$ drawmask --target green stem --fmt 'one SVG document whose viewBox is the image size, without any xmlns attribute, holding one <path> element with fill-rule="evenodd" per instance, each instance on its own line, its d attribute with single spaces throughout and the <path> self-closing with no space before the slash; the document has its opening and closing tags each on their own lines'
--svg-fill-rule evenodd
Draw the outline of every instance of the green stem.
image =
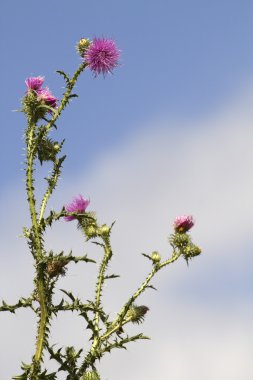
<svg viewBox="0 0 253 380">
<path fill-rule="evenodd" d="M 40 368 L 40 363 L 42 358 L 43 346 L 48 316 L 46 300 L 46 293 L 43 273 L 42 268 L 38 266 L 38 262 L 43 258 L 43 250 L 40 231 L 40 227 L 37 220 L 36 203 L 35 201 L 34 190 L 33 166 L 34 162 L 36 145 L 34 139 L 36 125 L 30 119 L 29 121 L 26 137 L 27 147 L 27 167 L 26 184 L 27 194 L 31 218 L 32 224 L 33 237 L 31 244 L 37 266 L 36 283 L 38 298 L 40 306 L 40 317 L 36 345 L 36 349 L 33 361 L 33 368 L 31 378 L 37 375 Z"/>
<path fill-rule="evenodd" d="M 103 237 L 104 245 L 103 244 L 104 250 L 104 256 L 100 268 L 96 288 L 95 305 L 97 310 L 95 314 L 94 323 L 94 337 L 93 342 L 91 348 L 89 352 L 85 358 L 79 370 L 78 376 L 82 376 L 90 365 L 91 367 L 98 357 L 97 350 L 100 346 L 99 327 L 99 310 L 101 299 L 102 290 L 105 279 L 104 274 L 109 261 L 112 256 L 112 252 L 109 239 L 109 235 L 108 237 Z"/>
<path fill-rule="evenodd" d="M 86 63 L 82 63 L 78 68 L 74 74 L 72 78 L 68 83 L 67 88 L 64 94 L 60 104 L 58 108 L 55 111 L 52 118 L 49 122 L 46 127 L 46 130 L 48 133 L 57 120 L 66 106 L 69 100 L 69 98 L 79 76 L 86 67 L 87 65 Z M 42 219 L 44 214 L 47 203 L 50 197 L 58 179 L 58 177 L 57 172 L 51 180 L 55 182 L 54 187 L 50 189 L 50 184 L 44 195 L 40 210 L 39 221 L 40 223 Z"/>
<path fill-rule="evenodd" d="M 70 96 L 73 89 L 76 83 L 79 76 L 82 72 L 87 66 L 87 63 L 83 62 L 78 68 L 74 74 L 72 78 L 68 83 L 67 85 L 67 89 L 63 97 L 59 106 L 54 113 L 53 117 L 52 118 L 49 122 L 46 127 L 47 131 L 49 131 L 55 123 L 58 118 L 63 110 L 66 106 L 69 100 L 69 96 Z"/>
<path fill-rule="evenodd" d="M 104 256 L 100 267 L 98 279 L 96 289 L 96 294 L 95 303 L 97 311 L 96 310 L 95 317 L 95 329 L 98 336 L 99 333 L 99 308 L 101 301 L 102 288 L 105 280 L 104 276 L 107 265 L 112 256 L 112 252 L 109 240 L 109 238 L 105 238 L 103 239 L 104 243 Z"/>
<path fill-rule="evenodd" d="M 146 288 L 151 280 L 158 271 L 162 268 L 172 263 L 177 260 L 180 256 L 182 252 L 174 252 L 171 258 L 167 260 L 160 264 L 155 265 L 145 280 L 129 300 L 124 306 L 114 321 L 104 335 L 100 337 L 99 341 L 96 345 L 92 345 L 91 349 L 85 358 L 79 370 L 78 374 L 79 376 L 83 375 L 88 368 L 93 365 L 98 358 L 97 352 L 98 344 L 101 345 L 101 343 L 107 339 L 115 332 L 125 324 L 129 322 L 129 319 L 124 320 L 125 315 L 131 306 L 134 302 Z M 100 350 L 100 355 L 104 354 Z"/>
<path fill-rule="evenodd" d="M 103 337 L 101 337 L 101 341 L 105 339 L 111 335 L 112 331 L 114 332 L 115 326 L 116 325 L 122 326 L 121 325 L 123 320 L 126 314 L 131 306 L 140 295 L 146 288 L 151 280 L 158 271 L 162 268 L 172 263 L 177 260 L 180 256 L 181 252 L 176 253 L 174 252 L 171 258 L 167 260 L 160 264 L 155 265 L 145 280 L 129 300 L 126 304 L 125 304 L 108 331 L 105 333 Z"/>
</svg>

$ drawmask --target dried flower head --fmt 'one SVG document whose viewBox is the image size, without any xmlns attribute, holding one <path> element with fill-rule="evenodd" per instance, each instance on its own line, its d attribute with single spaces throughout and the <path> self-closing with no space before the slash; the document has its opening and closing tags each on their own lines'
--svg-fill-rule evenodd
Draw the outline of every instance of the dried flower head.
<svg viewBox="0 0 253 380">
<path fill-rule="evenodd" d="M 72 202 L 64 206 L 67 213 L 70 213 L 83 214 L 85 211 L 90 202 L 90 201 L 82 197 L 84 196 L 80 195 L 76 197 L 75 197 Z M 71 221 L 77 218 L 73 215 L 68 215 L 64 217 L 65 221 Z"/>
<path fill-rule="evenodd" d="M 94 39 L 86 51 L 84 55 L 85 60 L 92 71 L 97 75 L 102 73 L 104 75 L 112 71 L 118 64 L 120 53 L 114 41 L 109 39 L 101 38 L 94 38 Z"/>
<path fill-rule="evenodd" d="M 66 272 L 66 268 L 64 268 L 68 263 L 68 261 L 58 260 L 57 259 L 55 260 L 49 261 L 47 264 L 47 272 L 49 276 L 50 278 L 61 275 L 64 276 Z"/>
<path fill-rule="evenodd" d="M 28 90 L 32 90 L 36 91 L 40 89 L 44 82 L 44 77 L 40 76 L 36 77 L 30 77 L 25 80 L 25 83 L 28 89 Z"/>
<path fill-rule="evenodd" d="M 37 91 L 38 97 L 38 99 L 40 99 L 44 101 L 46 105 L 47 105 L 53 108 L 56 108 L 57 104 L 57 98 L 53 95 L 49 89 L 50 88 L 42 88 L 44 89 L 40 89 Z"/>
<path fill-rule="evenodd" d="M 186 233 L 184 232 L 186 232 L 193 227 L 194 223 L 193 217 L 190 215 L 184 215 L 176 217 L 176 218 L 174 222 L 174 228 L 176 232 Z"/>
</svg>

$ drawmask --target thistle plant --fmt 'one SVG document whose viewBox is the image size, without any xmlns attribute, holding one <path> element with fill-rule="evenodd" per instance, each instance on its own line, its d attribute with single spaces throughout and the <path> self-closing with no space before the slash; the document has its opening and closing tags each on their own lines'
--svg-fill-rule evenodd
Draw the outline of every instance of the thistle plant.
<svg viewBox="0 0 253 380">
<path fill-rule="evenodd" d="M 27 123 L 25 131 L 26 157 L 25 165 L 26 171 L 26 189 L 31 225 L 22 230 L 34 262 L 35 273 L 33 281 L 34 289 L 28 297 L 23 297 L 12 305 L 2 301 L 0 311 L 13 313 L 20 308 L 29 308 L 34 312 L 37 324 L 34 353 L 29 364 L 22 363 L 21 367 L 22 373 L 13 377 L 13 379 L 28 380 L 55 380 L 60 372 L 65 374 L 67 380 L 99 380 L 100 376 L 97 369 L 97 363 L 106 354 L 117 348 L 126 348 L 128 343 L 149 338 L 142 333 L 128 335 L 126 326 L 132 323 L 139 324 L 143 322 L 149 306 L 138 304 L 138 297 L 151 286 L 151 281 L 157 272 L 171 264 L 181 257 L 187 261 L 201 253 L 200 248 L 194 244 L 188 232 L 195 225 L 192 216 L 185 215 L 175 218 L 173 232 L 169 237 L 172 252 L 163 259 L 158 251 L 142 255 L 149 260 L 151 269 L 147 276 L 137 289 L 123 305 L 113 320 L 102 304 L 102 292 L 107 280 L 119 277 L 108 273 L 108 266 L 113 254 L 110 237 L 114 225 L 100 224 L 94 212 L 88 211 L 90 201 L 82 195 L 77 195 L 59 211 L 47 210 L 48 202 L 57 185 L 66 156 L 61 154 L 64 142 L 54 140 L 50 137 L 53 129 L 57 129 L 60 116 L 65 108 L 76 95 L 73 90 L 80 75 L 86 70 L 91 70 L 95 77 L 101 74 L 105 76 L 119 64 L 120 53 L 114 41 L 103 38 L 96 38 L 92 41 L 83 38 L 78 43 L 77 50 L 81 57 L 81 63 L 72 77 L 61 71 L 56 71 L 65 80 L 65 90 L 62 99 L 58 100 L 44 84 L 44 76 L 30 77 L 25 81 L 26 89 L 22 102 L 22 111 L 25 115 Z M 78 298 L 70 291 L 62 289 L 63 297 L 59 303 L 55 303 L 54 294 L 59 291 L 56 287 L 58 280 L 66 273 L 69 263 L 96 263 L 87 255 L 75 256 L 71 253 L 46 251 L 44 241 L 46 230 L 58 221 L 67 222 L 77 222 L 77 227 L 87 241 L 92 241 L 103 253 L 101 261 L 99 265 L 93 300 L 85 301 Z M 84 328 L 89 330 L 91 335 L 88 347 L 56 347 L 50 338 L 52 321 L 58 314 L 69 310 L 78 312 L 84 323 Z M 51 162 L 52 170 L 46 179 L 46 190 L 41 199 L 36 199 L 35 194 L 36 190 L 34 172 L 37 161 L 42 166 L 47 162 Z M 58 364 L 58 371 L 50 373 L 44 365 L 43 359 L 46 351 L 51 359 Z"/>
</svg>

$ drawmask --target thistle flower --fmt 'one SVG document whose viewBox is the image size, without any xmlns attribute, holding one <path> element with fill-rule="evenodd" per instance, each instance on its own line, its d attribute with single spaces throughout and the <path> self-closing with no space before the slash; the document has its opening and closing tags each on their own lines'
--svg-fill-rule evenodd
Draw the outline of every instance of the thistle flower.
<svg viewBox="0 0 253 380">
<path fill-rule="evenodd" d="M 44 82 L 44 77 L 40 76 L 36 77 L 30 77 L 25 80 L 25 83 L 28 89 L 28 90 L 32 90 L 36 91 L 40 89 Z"/>
<path fill-rule="evenodd" d="M 95 75 L 102 74 L 104 75 L 111 71 L 118 65 L 118 61 L 120 56 L 120 53 L 116 46 L 115 42 L 112 40 L 103 38 L 99 39 L 100 38 L 94 38 L 94 39 L 84 54 L 84 58 L 88 65 Z"/>
<path fill-rule="evenodd" d="M 184 232 L 186 232 L 193 227 L 194 223 L 193 217 L 190 215 L 184 215 L 176 217 L 176 218 L 174 222 L 174 228 L 176 232 L 186 233 Z"/>
<path fill-rule="evenodd" d="M 80 196 L 75 197 L 72 202 L 64 206 L 67 213 L 70 213 L 83 214 L 85 211 L 90 202 L 90 201 L 82 197 L 82 195 L 78 195 Z M 64 217 L 65 221 L 71 221 L 77 218 L 75 217 L 77 216 L 70 215 L 68 215 Z"/>
<path fill-rule="evenodd" d="M 37 90 L 38 98 L 44 101 L 46 105 L 47 105 L 53 108 L 56 108 L 57 104 L 57 99 L 51 92 L 48 87 L 45 88 Z"/>
</svg>

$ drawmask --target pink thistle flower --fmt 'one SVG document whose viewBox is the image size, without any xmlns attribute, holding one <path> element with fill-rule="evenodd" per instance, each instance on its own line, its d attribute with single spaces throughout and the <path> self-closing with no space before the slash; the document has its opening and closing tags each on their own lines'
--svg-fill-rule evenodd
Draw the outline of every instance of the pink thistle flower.
<svg viewBox="0 0 253 380">
<path fill-rule="evenodd" d="M 44 101 L 46 105 L 47 105 L 53 108 L 56 108 L 57 104 L 57 99 L 56 97 L 52 95 L 51 90 L 50 92 L 49 88 L 45 88 L 37 90 L 38 98 Z"/>
<path fill-rule="evenodd" d="M 40 89 L 44 82 L 44 77 L 40 76 L 36 77 L 30 77 L 25 80 L 25 83 L 28 89 L 28 90 L 32 90 L 36 91 Z"/>
<path fill-rule="evenodd" d="M 87 49 L 84 55 L 85 60 L 92 71 L 97 75 L 101 73 L 104 75 L 111 71 L 118 65 L 118 61 L 120 56 L 120 53 L 116 46 L 115 42 L 112 40 L 103 38 L 99 39 L 100 38 L 95 38 Z"/>
<path fill-rule="evenodd" d="M 82 197 L 82 195 L 78 195 L 80 196 L 74 197 L 72 202 L 64 206 L 67 213 L 70 213 L 83 214 L 85 211 L 90 202 L 90 201 Z M 64 217 L 65 221 L 71 221 L 77 218 L 75 217 L 77 216 L 70 215 L 68 215 Z"/>
<path fill-rule="evenodd" d="M 176 218 L 174 222 L 174 228 L 176 232 L 180 232 L 184 233 L 186 232 L 193 227 L 194 223 L 193 217 L 190 215 L 184 215 L 176 217 Z"/>
</svg>

